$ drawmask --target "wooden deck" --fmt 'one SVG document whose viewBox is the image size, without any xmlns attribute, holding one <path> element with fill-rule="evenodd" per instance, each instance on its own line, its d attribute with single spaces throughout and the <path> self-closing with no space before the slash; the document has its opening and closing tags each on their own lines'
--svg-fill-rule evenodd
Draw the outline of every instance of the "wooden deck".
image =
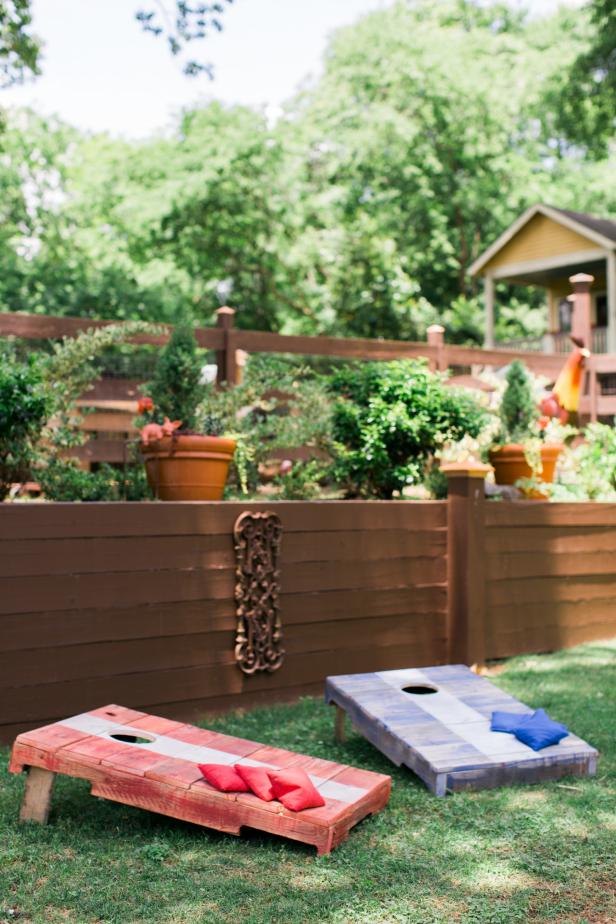
<svg viewBox="0 0 616 924">
<path fill-rule="evenodd" d="M 319 855 L 327 854 L 347 837 L 350 829 L 362 819 L 382 809 L 389 800 L 391 777 L 282 750 L 111 704 L 19 735 L 13 746 L 9 770 L 16 773 L 29 769 L 21 815 L 22 820 L 47 821 L 55 772 L 91 781 L 91 794 L 237 835 L 244 826 L 276 834 L 316 846 Z M 196 763 L 237 763 L 279 769 L 292 766 L 304 768 L 326 801 L 325 806 L 298 812 L 289 811 L 276 801 L 267 803 L 250 793 L 221 793 L 204 781 Z"/>
<path fill-rule="evenodd" d="M 462 665 L 446 666 L 327 677 L 325 699 L 348 714 L 357 730 L 398 766 L 405 765 L 415 772 L 436 795 L 467 789 L 487 789 L 509 784 L 533 783 L 556 779 L 566 775 L 589 776 L 596 772 L 597 751 L 572 733 L 558 744 L 535 752 L 510 734 L 491 732 L 490 727 L 491 713 L 496 710 L 530 714 L 533 710 Z M 337 734 L 342 734 L 343 717 L 339 711 L 337 718 Z"/>
</svg>

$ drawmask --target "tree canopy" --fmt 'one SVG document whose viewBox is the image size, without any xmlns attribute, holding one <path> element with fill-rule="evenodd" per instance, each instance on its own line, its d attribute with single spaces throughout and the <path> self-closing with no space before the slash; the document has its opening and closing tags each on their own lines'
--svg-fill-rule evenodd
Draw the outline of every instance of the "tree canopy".
<svg viewBox="0 0 616 924">
<path fill-rule="evenodd" d="M 172 134 L 135 143 L 86 134 L 30 113 L 13 113 L 0 162 L 3 220 L 0 232 L 0 308 L 16 310 L 170 321 L 188 309 L 200 323 L 209 323 L 221 302 L 234 306 L 239 326 L 286 331 L 416 339 L 436 319 L 445 325 L 449 340 L 470 341 L 481 339 L 481 303 L 467 269 L 475 258 L 527 206 L 538 201 L 606 216 L 616 213 L 613 143 L 595 149 L 590 122 L 585 145 L 570 143 L 555 100 L 564 87 L 563 65 L 592 47 L 594 25 L 584 11 L 567 9 L 532 23 L 505 4 L 456 0 L 400 2 L 337 32 L 327 48 L 322 75 L 290 101 L 274 126 L 256 109 L 212 103 L 182 114 Z M 534 292 L 518 290 L 503 297 L 497 332 L 503 338 L 539 332 L 543 321 Z"/>
</svg>

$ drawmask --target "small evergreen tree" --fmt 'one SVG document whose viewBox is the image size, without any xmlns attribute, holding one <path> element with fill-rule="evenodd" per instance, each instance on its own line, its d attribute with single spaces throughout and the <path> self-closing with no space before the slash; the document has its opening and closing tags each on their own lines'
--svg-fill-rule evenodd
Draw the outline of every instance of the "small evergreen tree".
<svg viewBox="0 0 616 924">
<path fill-rule="evenodd" d="M 500 437 L 503 442 L 523 442 L 531 436 L 533 431 L 533 425 L 539 417 L 539 413 L 533 391 L 531 378 L 523 362 L 515 359 L 511 364 L 506 377 L 507 384 L 503 397 L 500 409 L 501 425 L 502 425 Z"/>
<path fill-rule="evenodd" d="M 194 430 L 196 426 L 196 410 L 205 395 L 206 387 L 201 381 L 201 362 L 197 353 L 197 343 L 192 327 L 186 322 L 182 322 L 175 328 L 171 337 L 163 350 L 148 391 L 154 405 L 154 418 L 161 424 L 165 416 L 172 420 L 180 420 L 182 431 Z"/>
</svg>

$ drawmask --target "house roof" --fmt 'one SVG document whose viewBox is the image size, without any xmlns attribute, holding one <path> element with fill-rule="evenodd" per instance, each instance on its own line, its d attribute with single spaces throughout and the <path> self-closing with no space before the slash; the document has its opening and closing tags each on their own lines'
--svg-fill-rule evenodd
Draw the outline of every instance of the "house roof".
<svg viewBox="0 0 616 924">
<path fill-rule="evenodd" d="M 562 214 L 585 228 L 596 232 L 616 244 L 616 221 L 609 219 L 602 219 L 589 214 L 552 207 L 553 211 Z"/>
<path fill-rule="evenodd" d="M 536 204 L 528 209 L 505 231 L 497 239 L 489 248 L 474 261 L 470 268 L 471 275 L 477 275 L 492 259 L 535 215 L 541 214 L 575 231 L 604 249 L 611 250 L 616 249 L 616 220 L 604 219 L 587 214 L 558 208 L 543 204 Z"/>
</svg>

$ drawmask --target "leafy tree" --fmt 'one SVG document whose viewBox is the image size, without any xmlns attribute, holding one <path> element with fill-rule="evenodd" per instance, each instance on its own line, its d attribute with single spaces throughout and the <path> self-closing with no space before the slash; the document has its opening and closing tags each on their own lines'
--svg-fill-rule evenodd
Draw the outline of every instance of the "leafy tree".
<svg viewBox="0 0 616 924">
<path fill-rule="evenodd" d="M 613 0 L 592 0 L 587 6 L 590 18 L 591 32 L 587 47 L 577 56 L 567 73 L 565 82 L 557 95 L 551 94 L 550 102 L 556 114 L 556 124 L 567 139 L 584 148 L 597 157 L 605 156 L 616 133 L 616 6 Z"/>
<path fill-rule="evenodd" d="M 0 89 L 22 81 L 27 73 L 39 74 L 39 64 L 40 42 L 30 31 L 32 21 L 30 0 L 0 0 Z"/>
<path fill-rule="evenodd" d="M 190 3 L 183 0 L 175 0 L 172 11 L 159 1 L 156 9 L 136 12 L 136 17 L 145 31 L 157 36 L 164 35 L 169 49 L 173 56 L 179 56 L 189 43 L 205 39 L 213 30 L 219 32 L 223 29 L 221 17 L 227 5 L 234 0 L 224 0 L 212 3 Z M 212 65 L 189 58 L 183 65 L 183 72 L 189 76 L 195 76 L 205 72 L 211 79 L 213 76 Z"/>
</svg>

